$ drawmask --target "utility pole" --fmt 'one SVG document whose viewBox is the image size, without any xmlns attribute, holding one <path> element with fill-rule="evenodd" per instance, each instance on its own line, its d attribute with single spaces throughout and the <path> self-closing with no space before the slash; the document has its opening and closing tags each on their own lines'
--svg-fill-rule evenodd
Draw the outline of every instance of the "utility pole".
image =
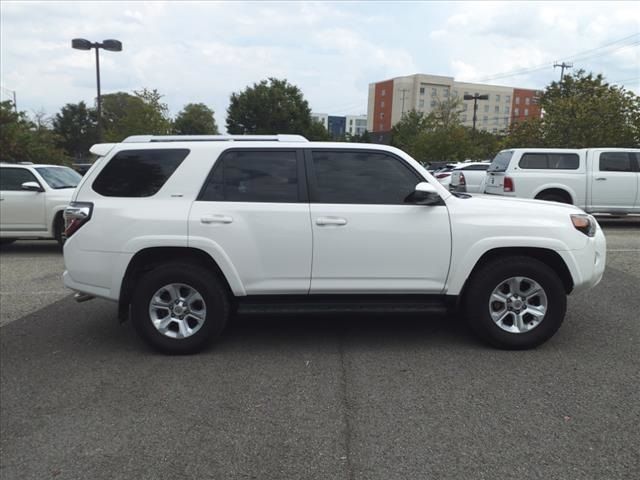
<svg viewBox="0 0 640 480">
<path fill-rule="evenodd" d="M 564 75 L 564 70 L 566 69 L 564 68 L 569 69 L 573 67 L 573 64 L 571 63 L 565 63 L 564 61 L 560 64 L 556 63 L 554 64 L 554 68 L 559 67 L 561 67 L 561 70 L 560 83 L 562 83 Z"/>
<path fill-rule="evenodd" d="M 402 94 L 402 107 L 401 118 L 404 114 L 405 98 L 406 93 L 409 92 L 409 89 L 401 89 L 400 91 Z"/>
</svg>

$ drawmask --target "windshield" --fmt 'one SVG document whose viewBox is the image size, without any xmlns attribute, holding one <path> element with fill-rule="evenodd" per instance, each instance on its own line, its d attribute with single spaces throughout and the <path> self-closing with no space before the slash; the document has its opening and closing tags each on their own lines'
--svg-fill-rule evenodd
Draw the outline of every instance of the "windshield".
<svg viewBox="0 0 640 480">
<path fill-rule="evenodd" d="M 489 172 L 505 172 L 513 155 L 513 151 L 507 150 L 506 151 L 502 151 L 497 154 L 494 158 L 491 164 L 488 169 Z"/>
<path fill-rule="evenodd" d="M 75 188 L 81 180 L 82 176 L 72 169 L 67 167 L 37 167 L 36 169 L 49 186 L 54 189 Z"/>
</svg>

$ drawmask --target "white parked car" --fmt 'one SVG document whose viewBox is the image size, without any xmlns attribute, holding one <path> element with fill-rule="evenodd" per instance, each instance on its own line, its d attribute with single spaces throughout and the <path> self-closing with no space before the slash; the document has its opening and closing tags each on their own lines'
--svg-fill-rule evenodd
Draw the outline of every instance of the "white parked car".
<svg viewBox="0 0 640 480">
<path fill-rule="evenodd" d="M 478 335 L 497 347 L 515 349 L 535 347 L 551 337 L 564 320 L 567 294 L 596 286 L 605 269 L 605 238 L 596 220 L 575 207 L 547 202 L 450 193 L 407 153 L 384 145 L 308 142 L 299 136 L 161 137 L 132 137 L 119 144 L 95 145 L 91 152 L 103 156 L 83 178 L 65 214 L 67 220 L 64 281 L 80 302 L 97 296 L 118 302 L 120 319 L 131 318 L 139 334 L 152 346 L 167 353 L 196 352 L 221 333 L 233 312 L 332 312 L 341 311 L 440 312 L 460 307 Z"/>
<path fill-rule="evenodd" d="M 485 184 L 487 175 L 486 172 L 492 162 L 470 162 L 458 166 L 452 170 L 449 182 L 449 190 L 453 192 L 472 193 L 484 193 Z"/>
<path fill-rule="evenodd" d="M 606 148 L 592 148 L 590 149 L 519 149 L 505 150 L 497 154 L 489 168 L 485 193 L 515 197 L 547 200 L 575 205 L 589 213 L 604 213 L 619 214 L 640 213 L 640 149 Z"/>
<path fill-rule="evenodd" d="M 62 245 L 64 226 L 63 212 L 71 199 L 73 191 L 82 177 L 71 168 L 55 165 L 13 164 L 3 162 L 0 166 L 0 244 L 10 243 L 20 238 L 54 238 Z"/>
</svg>

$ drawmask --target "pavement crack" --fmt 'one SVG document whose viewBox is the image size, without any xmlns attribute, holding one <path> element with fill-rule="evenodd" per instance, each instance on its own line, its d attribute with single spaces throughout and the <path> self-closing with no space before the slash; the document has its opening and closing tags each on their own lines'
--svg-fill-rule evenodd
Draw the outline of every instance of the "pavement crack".
<svg viewBox="0 0 640 480">
<path fill-rule="evenodd" d="M 342 435 L 344 439 L 345 447 L 345 459 L 347 474 L 348 480 L 355 480 L 355 475 L 353 467 L 351 447 L 352 441 L 352 421 L 351 417 L 352 407 L 349 400 L 348 391 L 347 362 L 345 352 L 345 331 L 342 335 L 339 341 L 338 346 L 340 361 L 340 395 L 343 407 L 343 428 Z"/>
</svg>

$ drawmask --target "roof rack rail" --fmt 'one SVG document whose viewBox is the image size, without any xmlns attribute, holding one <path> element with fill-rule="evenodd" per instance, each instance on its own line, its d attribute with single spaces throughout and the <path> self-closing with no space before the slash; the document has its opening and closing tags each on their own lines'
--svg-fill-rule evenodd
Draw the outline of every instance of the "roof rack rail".
<svg viewBox="0 0 640 480">
<path fill-rule="evenodd" d="M 164 142 L 206 142 L 227 141 L 252 142 L 260 141 L 291 142 L 309 142 L 303 135 L 281 134 L 275 135 L 142 135 L 130 136 L 124 139 L 122 143 L 141 143 Z"/>
</svg>

